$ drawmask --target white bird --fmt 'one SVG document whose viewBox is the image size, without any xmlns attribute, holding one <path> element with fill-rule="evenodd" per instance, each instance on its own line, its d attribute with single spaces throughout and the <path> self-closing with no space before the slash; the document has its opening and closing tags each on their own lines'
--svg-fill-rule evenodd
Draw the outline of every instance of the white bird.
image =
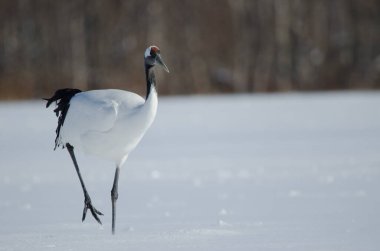
<svg viewBox="0 0 380 251">
<path fill-rule="evenodd" d="M 78 175 L 84 194 L 84 208 L 82 218 L 83 222 L 89 208 L 94 218 L 101 224 L 98 215 L 104 215 L 92 205 L 90 197 L 87 191 L 83 180 L 73 151 L 78 149 L 86 153 L 102 157 L 114 161 L 116 165 L 114 180 L 111 192 L 112 210 L 112 233 L 115 234 L 116 204 L 118 197 L 118 180 L 120 168 L 126 161 L 130 152 L 135 148 L 151 125 L 156 115 L 158 99 L 157 96 L 155 77 L 153 67 L 157 64 L 163 67 L 165 71 L 170 72 L 161 57 L 159 48 L 156 46 L 151 46 L 146 49 L 144 56 L 147 91 L 145 99 L 134 93 L 122 90 L 111 89 L 87 91 L 83 92 L 77 89 L 63 89 L 57 90 L 53 96 L 47 100 L 46 108 L 54 102 L 56 103 L 55 113 L 58 118 L 58 125 L 56 130 L 55 149 L 59 146 L 66 147 L 71 157 Z"/>
</svg>

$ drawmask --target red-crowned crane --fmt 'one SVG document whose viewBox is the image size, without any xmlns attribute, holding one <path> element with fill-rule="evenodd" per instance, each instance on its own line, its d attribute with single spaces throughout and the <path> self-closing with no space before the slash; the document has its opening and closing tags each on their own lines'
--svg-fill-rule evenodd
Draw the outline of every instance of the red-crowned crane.
<svg viewBox="0 0 380 251">
<path fill-rule="evenodd" d="M 156 46 L 151 46 L 146 49 L 144 57 L 147 91 L 145 99 L 134 93 L 122 90 L 110 89 L 85 91 L 83 92 L 77 89 L 63 89 L 57 90 L 53 96 L 47 100 L 46 108 L 55 102 L 57 107 L 54 111 L 58 118 L 58 125 L 56 129 L 55 149 L 60 146 L 67 148 L 76 170 L 84 193 L 84 208 L 82 216 L 82 221 L 84 221 L 88 208 L 94 217 L 101 225 L 101 222 L 98 215 L 104 215 L 93 206 L 82 177 L 75 157 L 74 150 L 80 150 L 86 153 L 109 159 L 114 161 L 116 165 L 116 169 L 111 193 L 112 209 L 112 233 L 115 234 L 116 204 L 118 197 L 118 181 L 120 168 L 126 161 L 130 152 L 135 148 L 151 125 L 156 115 L 158 99 L 156 89 L 156 82 L 153 67 L 157 64 L 163 67 L 165 71 L 170 72 L 161 57 L 159 48 Z"/>
</svg>

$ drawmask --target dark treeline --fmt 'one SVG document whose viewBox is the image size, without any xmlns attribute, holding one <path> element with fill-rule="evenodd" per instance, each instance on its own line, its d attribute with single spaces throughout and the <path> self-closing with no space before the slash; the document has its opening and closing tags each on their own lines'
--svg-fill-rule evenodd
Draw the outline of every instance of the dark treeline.
<svg viewBox="0 0 380 251">
<path fill-rule="evenodd" d="M 180 1 L 168 0 L 157 1 L 143 0 L 79 0 L 75 1 L 27 0 L 0 0 L 0 99 L 48 97 L 56 88 L 73 87 L 82 89 L 105 88 L 123 88 L 143 93 L 145 89 L 144 81 L 143 52 L 148 45 L 157 44 L 172 74 L 157 72 L 159 80 L 159 90 L 161 94 L 173 94 L 219 92 L 265 92 L 269 91 L 380 88 L 380 0 L 184 0 Z"/>
</svg>

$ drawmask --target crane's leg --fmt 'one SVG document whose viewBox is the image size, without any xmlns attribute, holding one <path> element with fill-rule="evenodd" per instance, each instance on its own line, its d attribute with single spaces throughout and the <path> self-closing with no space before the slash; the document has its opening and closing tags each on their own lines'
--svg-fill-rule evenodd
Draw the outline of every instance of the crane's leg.
<svg viewBox="0 0 380 251">
<path fill-rule="evenodd" d="M 119 173 L 120 169 L 117 165 L 115 172 L 114 180 L 113 185 L 111 192 L 112 211 L 112 234 L 115 234 L 115 229 L 116 211 L 116 201 L 118 198 L 118 187 Z"/>
<path fill-rule="evenodd" d="M 79 167 L 76 160 L 74 153 L 74 147 L 68 143 L 67 142 L 66 146 L 69 153 L 71 157 L 78 175 L 83 191 L 85 199 L 84 204 L 84 208 L 82 217 L 82 221 L 85 221 L 87 211 L 89 208 L 93 216 L 99 224 L 102 224 L 98 216 L 99 215 L 104 215 L 94 207 L 92 205 L 91 200 L 86 188 L 80 172 Z"/>
</svg>

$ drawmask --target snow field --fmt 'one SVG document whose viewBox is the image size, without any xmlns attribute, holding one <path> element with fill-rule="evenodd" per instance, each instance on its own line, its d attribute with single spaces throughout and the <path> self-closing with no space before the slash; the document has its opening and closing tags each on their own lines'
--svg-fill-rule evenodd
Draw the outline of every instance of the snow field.
<svg viewBox="0 0 380 251">
<path fill-rule="evenodd" d="M 77 153 L 82 174 L 95 207 L 105 214 L 102 227 L 89 215 L 82 224 L 83 196 L 79 182 L 67 151 L 59 149 L 53 152 L 56 123 L 56 118 L 51 109 L 45 109 L 42 101 L 0 103 L 0 250 L 380 250 L 379 236 L 380 186 L 380 92 L 332 92 L 332 93 L 211 96 L 161 97 L 156 120 L 138 147 L 130 156 L 120 175 L 116 236 L 111 235 L 111 205 L 110 192 L 113 180 L 114 163 Z"/>
</svg>

